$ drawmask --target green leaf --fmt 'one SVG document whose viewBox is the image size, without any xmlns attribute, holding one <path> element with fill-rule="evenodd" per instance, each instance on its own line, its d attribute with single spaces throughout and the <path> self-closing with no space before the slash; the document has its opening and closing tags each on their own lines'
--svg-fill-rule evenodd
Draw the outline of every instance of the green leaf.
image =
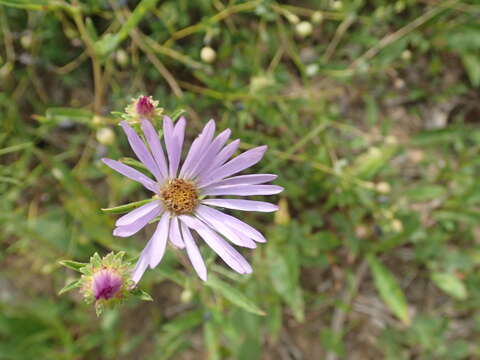
<svg viewBox="0 0 480 360">
<path fill-rule="evenodd" d="M 162 328 L 169 336 L 176 337 L 181 335 L 185 333 L 185 332 L 198 326 L 202 323 L 204 319 L 202 310 L 194 310 L 182 314 L 176 317 L 165 324 Z"/>
<path fill-rule="evenodd" d="M 70 283 L 64 287 L 59 291 L 58 295 L 61 295 L 65 293 L 81 286 L 81 280 L 79 279 L 80 280 L 76 280 Z"/>
<path fill-rule="evenodd" d="M 348 169 L 353 176 L 359 177 L 363 179 L 370 179 L 374 177 L 381 169 L 387 165 L 390 159 L 394 156 L 397 151 L 398 146 L 394 144 L 387 144 L 380 147 L 372 147 L 366 152 L 358 156 L 352 166 Z"/>
<path fill-rule="evenodd" d="M 464 53 L 461 57 L 465 68 L 471 82 L 474 87 L 478 87 L 480 84 L 480 59 L 477 53 Z"/>
<path fill-rule="evenodd" d="M 304 303 L 303 294 L 299 278 L 299 270 L 300 266 L 298 258 L 297 249 L 293 247 L 284 246 L 286 247 L 281 249 L 279 247 L 272 244 L 267 249 L 267 256 L 269 267 L 269 275 L 274 288 L 277 293 L 290 307 L 297 321 L 302 322 L 304 321 Z"/>
<path fill-rule="evenodd" d="M 116 207 L 106 208 L 102 208 L 101 210 L 107 213 L 118 214 L 125 213 L 137 208 L 141 206 L 154 200 L 153 198 L 149 199 L 148 199 L 130 203 L 122 205 Z"/>
<path fill-rule="evenodd" d="M 170 116 L 170 118 L 174 121 L 176 121 L 180 116 L 186 112 L 184 109 L 178 109 L 174 111 Z"/>
<path fill-rule="evenodd" d="M 408 305 L 404 294 L 396 279 L 393 274 L 372 255 L 368 255 L 367 258 L 374 280 L 376 287 L 379 292 L 381 297 L 389 308 L 404 324 L 409 325 L 410 323 L 410 318 L 408 312 Z"/>
<path fill-rule="evenodd" d="M 221 360 L 220 348 L 220 344 L 219 333 L 212 322 L 213 321 L 208 321 L 204 323 L 203 331 L 204 341 L 208 355 L 208 359 L 213 360 Z"/>
<path fill-rule="evenodd" d="M 91 18 L 92 17 L 87 17 L 85 22 L 85 26 L 90 38 L 94 41 L 97 41 L 98 39 L 98 35 L 94 24 Z"/>
<path fill-rule="evenodd" d="M 46 123 L 52 123 L 56 125 L 65 121 L 71 121 L 85 124 L 89 125 L 92 123 L 92 119 L 93 115 L 90 111 L 82 109 L 62 107 L 53 107 L 47 109 L 44 117 L 35 117 L 40 121 Z"/>
<path fill-rule="evenodd" d="M 134 28 L 135 28 L 145 15 L 149 14 L 151 9 L 155 6 L 158 0 L 142 0 L 136 7 L 128 19 L 122 26 L 119 31 L 115 34 L 105 34 L 100 40 L 96 41 L 94 45 L 96 50 L 101 56 L 105 56 L 112 52 L 120 45 L 120 43 L 126 39 Z"/>
<path fill-rule="evenodd" d="M 0 5 L 4 5 L 12 7 L 31 10 L 45 10 L 47 9 L 49 5 L 49 1 L 47 0 L 0 0 Z"/>
<path fill-rule="evenodd" d="M 98 253 L 97 252 L 90 258 L 90 262 L 94 268 L 101 268 L 102 266 L 102 260 Z"/>
<path fill-rule="evenodd" d="M 480 219 L 480 215 L 478 211 L 467 209 L 456 209 L 452 210 L 438 210 L 433 213 L 433 218 L 436 220 L 443 220 L 463 222 L 468 224 L 475 225 L 479 223 Z"/>
<path fill-rule="evenodd" d="M 148 171 L 147 167 L 142 163 L 134 159 L 127 157 L 122 157 L 124 158 L 120 158 L 119 161 L 125 164 L 133 167 L 139 170 L 146 171 Z"/>
<path fill-rule="evenodd" d="M 434 283 L 442 290 L 446 293 L 460 300 L 466 299 L 468 295 L 465 285 L 458 277 L 451 273 L 446 273 L 436 272 L 431 274 L 431 278 Z"/>
<path fill-rule="evenodd" d="M 142 300 L 147 301 L 153 301 L 153 299 L 150 294 L 138 288 L 134 288 L 130 293 L 134 296 L 135 296 Z"/>
<path fill-rule="evenodd" d="M 80 269 L 86 266 L 87 264 L 88 263 L 83 263 L 70 260 L 60 260 L 59 262 L 61 265 L 76 271 L 80 272 Z"/>
<path fill-rule="evenodd" d="M 97 317 L 100 317 L 103 312 L 104 312 L 105 308 L 105 304 L 101 301 L 97 301 L 95 304 L 95 309 Z"/>
<path fill-rule="evenodd" d="M 217 291 L 228 300 L 233 304 L 251 313 L 262 316 L 266 315 L 264 311 L 260 309 L 257 305 L 240 291 L 227 283 L 214 277 L 215 276 L 210 275 L 208 280 L 205 284 L 209 287 Z"/>
<path fill-rule="evenodd" d="M 439 198 L 446 194 L 446 190 L 444 187 L 437 185 L 421 185 L 414 188 L 407 190 L 406 195 L 411 200 L 420 202 L 427 201 Z"/>
</svg>

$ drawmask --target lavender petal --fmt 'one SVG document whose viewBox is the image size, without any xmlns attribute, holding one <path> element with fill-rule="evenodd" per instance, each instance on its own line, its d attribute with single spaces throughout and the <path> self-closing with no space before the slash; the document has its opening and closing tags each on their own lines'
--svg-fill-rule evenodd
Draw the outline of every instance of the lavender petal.
<svg viewBox="0 0 480 360">
<path fill-rule="evenodd" d="M 267 202 L 249 200 L 235 199 L 206 199 L 202 201 L 203 204 L 237 210 L 248 211 L 271 212 L 278 210 L 278 206 Z"/>
<path fill-rule="evenodd" d="M 149 241 L 144 249 L 141 254 L 139 260 L 138 260 L 134 269 L 131 276 L 132 280 L 137 284 L 139 282 L 147 268 L 150 249 L 151 241 Z"/>
<path fill-rule="evenodd" d="M 209 187 L 202 190 L 202 194 L 211 196 L 216 195 L 235 195 L 242 196 L 265 195 L 271 195 L 279 193 L 283 191 L 283 187 L 275 185 L 246 185 L 240 184 L 242 185 L 221 186 Z"/>
<path fill-rule="evenodd" d="M 256 248 L 256 243 L 247 237 L 241 237 L 232 229 L 210 213 L 205 205 L 200 205 L 197 209 L 195 215 L 198 217 L 211 228 L 219 233 L 236 245 L 248 248 Z"/>
<path fill-rule="evenodd" d="M 132 149 L 137 157 L 160 182 L 163 178 L 158 167 L 151 154 L 147 148 L 144 143 L 132 128 L 128 124 L 126 121 L 122 121 L 120 124 L 122 128 L 127 136 L 130 145 Z"/>
<path fill-rule="evenodd" d="M 193 178 L 200 176 L 212 161 L 224 145 L 228 139 L 231 133 L 231 129 L 226 129 L 215 138 L 207 148 L 206 148 L 201 157 L 196 164 L 189 173 L 189 176 Z"/>
<path fill-rule="evenodd" d="M 200 135 L 196 139 L 193 143 L 187 156 L 180 172 L 180 177 L 191 178 L 191 172 L 198 162 L 201 157 L 204 153 L 205 149 L 210 145 L 213 138 L 214 133 L 215 129 L 215 122 L 211 119 L 205 126 Z"/>
<path fill-rule="evenodd" d="M 163 128 L 164 132 L 164 140 L 166 145 L 169 162 L 169 175 L 171 178 L 175 178 L 177 173 L 178 167 L 180 161 L 181 151 L 180 144 L 177 137 L 175 135 L 175 131 L 172 120 L 168 116 L 164 116 Z"/>
<path fill-rule="evenodd" d="M 222 166 L 237 150 L 240 143 L 240 139 L 236 139 L 222 149 L 213 160 L 211 164 L 203 169 L 202 173 L 199 177 L 200 183 L 207 179 L 212 172 Z"/>
<path fill-rule="evenodd" d="M 140 172 L 120 162 L 110 159 L 106 158 L 102 158 L 103 162 L 112 169 L 129 178 L 142 184 L 146 188 L 156 193 L 158 189 L 157 183 L 152 180 Z"/>
<path fill-rule="evenodd" d="M 195 230 L 214 251 L 235 271 L 242 274 L 252 272 L 252 268 L 240 253 L 239 253 L 231 246 L 201 221 L 194 217 L 186 215 L 182 215 L 179 217 L 182 222 L 190 228 Z"/>
<path fill-rule="evenodd" d="M 265 238 L 260 232 L 249 225 L 234 217 L 226 214 L 213 208 L 205 206 L 204 210 L 210 212 L 211 216 L 215 216 L 218 220 L 223 222 L 226 226 L 227 225 L 239 233 L 242 233 L 249 237 L 258 242 L 266 242 Z"/>
<path fill-rule="evenodd" d="M 164 212 L 151 239 L 151 248 L 149 252 L 148 262 L 151 269 L 155 268 L 160 262 L 163 257 L 165 251 L 169 230 L 169 226 L 170 216 L 168 212 Z"/>
<path fill-rule="evenodd" d="M 133 222 L 126 225 L 116 227 L 113 232 L 113 236 L 123 237 L 127 237 L 132 235 L 138 232 L 144 227 L 152 220 L 161 213 L 162 209 L 161 207 L 154 207 L 151 211 L 144 215 Z"/>
<path fill-rule="evenodd" d="M 166 161 L 163 149 L 157 132 L 149 120 L 142 120 L 141 127 L 149 146 L 152 153 L 155 161 L 163 178 L 168 177 L 168 170 Z"/>
<path fill-rule="evenodd" d="M 264 183 L 272 181 L 276 179 L 278 175 L 270 174 L 250 174 L 248 175 L 243 175 L 227 178 L 211 184 L 209 187 L 219 186 L 234 185 L 255 185 Z"/>
<path fill-rule="evenodd" d="M 176 139 L 178 148 L 180 149 L 180 153 L 181 155 L 181 151 L 184 141 L 185 133 L 186 121 L 186 120 L 182 115 L 175 125 L 174 130 L 174 135 Z"/>
<path fill-rule="evenodd" d="M 117 226 L 122 226 L 130 224 L 134 222 L 140 218 L 146 215 L 152 210 L 157 207 L 161 207 L 162 206 L 159 200 L 155 200 L 139 207 L 122 216 L 118 219 L 117 220 L 115 224 Z"/>
<path fill-rule="evenodd" d="M 170 227 L 169 238 L 173 245 L 181 249 L 185 248 L 185 245 L 182 239 L 181 233 L 180 233 L 178 217 L 174 216 L 171 220 Z"/>
<path fill-rule="evenodd" d="M 239 172 L 256 164 L 263 156 L 268 146 L 263 145 L 249 150 L 243 153 L 229 161 L 220 167 L 212 171 L 212 173 L 204 180 L 199 183 L 199 186 L 202 187 L 209 185 L 217 181 Z"/>
<path fill-rule="evenodd" d="M 187 254 L 195 270 L 198 275 L 203 281 L 207 281 L 207 270 L 204 261 L 198 248 L 193 238 L 189 229 L 185 224 L 181 223 L 181 228 L 184 242 L 185 242 Z"/>
</svg>

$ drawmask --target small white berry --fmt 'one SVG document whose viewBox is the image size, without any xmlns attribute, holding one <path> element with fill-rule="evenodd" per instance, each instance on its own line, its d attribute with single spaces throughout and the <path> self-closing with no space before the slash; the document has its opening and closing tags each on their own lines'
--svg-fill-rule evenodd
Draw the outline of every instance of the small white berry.
<svg viewBox="0 0 480 360">
<path fill-rule="evenodd" d="M 103 127 L 99 129 L 98 129 L 96 133 L 96 137 L 98 142 L 103 145 L 111 145 L 115 140 L 115 134 L 111 128 L 107 127 Z"/>
<path fill-rule="evenodd" d="M 401 54 L 402 59 L 406 61 L 410 60 L 412 57 L 412 52 L 410 50 L 406 49 L 407 50 L 404 50 Z"/>
<path fill-rule="evenodd" d="M 299 17 L 296 15 L 292 13 L 289 12 L 285 14 L 285 15 L 288 21 L 292 24 L 298 24 L 300 21 Z"/>
<path fill-rule="evenodd" d="M 338 0 L 337 1 L 333 1 L 332 4 L 332 8 L 336 10 L 339 10 L 343 8 L 343 4 L 342 1 Z"/>
<path fill-rule="evenodd" d="M 306 21 L 303 21 L 298 24 L 297 24 L 295 29 L 297 34 L 301 37 L 304 38 L 308 36 L 312 33 L 313 29 L 312 25 L 310 22 Z"/>
<path fill-rule="evenodd" d="M 203 62 L 204 61 L 206 63 L 210 63 L 214 62 L 216 57 L 216 53 L 215 50 L 208 46 L 206 46 L 201 49 L 201 51 L 200 56 Z"/>
<path fill-rule="evenodd" d="M 318 11 L 315 11 L 311 16 L 311 20 L 314 24 L 318 24 L 322 22 L 323 20 L 323 16 L 322 12 Z"/>
<path fill-rule="evenodd" d="M 32 34 L 30 32 L 26 32 L 28 33 L 25 33 L 21 36 L 20 41 L 21 44 L 24 49 L 29 49 L 31 46 L 33 42 Z"/>
<path fill-rule="evenodd" d="M 399 232 L 403 231 L 403 223 L 398 219 L 394 219 L 391 223 L 391 227 L 394 232 Z"/>
<path fill-rule="evenodd" d="M 391 187 L 389 183 L 385 182 L 378 182 L 375 187 L 378 192 L 385 194 L 389 193 L 391 191 Z"/>
<path fill-rule="evenodd" d="M 115 59 L 118 64 L 122 67 L 123 67 L 127 66 L 129 62 L 129 58 L 127 53 L 125 50 L 121 49 L 120 49 L 116 51 L 115 55 Z"/>
</svg>

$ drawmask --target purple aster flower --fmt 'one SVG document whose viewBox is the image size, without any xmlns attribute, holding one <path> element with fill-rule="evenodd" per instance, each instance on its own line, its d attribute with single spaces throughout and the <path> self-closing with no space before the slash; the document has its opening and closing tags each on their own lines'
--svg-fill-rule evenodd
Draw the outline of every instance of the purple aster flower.
<svg viewBox="0 0 480 360">
<path fill-rule="evenodd" d="M 261 146 L 248 150 L 230 160 L 241 142 L 237 139 L 225 146 L 231 132 L 228 128 L 214 138 L 215 123 L 212 119 L 207 123 L 200 135 L 194 140 L 182 164 L 181 159 L 186 121 L 183 117 L 174 125 L 171 119 L 165 115 L 163 127 L 166 156 L 157 133 L 152 124 L 146 119 L 142 119 L 141 126 L 146 142 L 123 120 L 121 125 L 136 156 L 154 176 L 155 180 L 120 162 L 109 159 L 102 159 L 106 165 L 125 176 L 140 183 L 154 194 L 152 201 L 126 214 L 118 219 L 113 233 L 115 236 L 126 237 L 133 235 L 153 220 L 159 216 L 158 224 L 154 233 L 141 254 L 132 275 L 132 280 L 137 284 L 147 267 L 155 268 L 163 257 L 168 239 L 175 248 L 185 248 L 188 256 L 199 277 L 205 281 L 207 277 L 205 264 L 192 234 L 193 229 L 232 269 L 241 274 L 252 273 L 252 268 L 242 255 L 229 244 L 225 239 L 238 246 L 250 248 L 256 248 L 256 242 L 266 242 L 264 236 L 257 230 L 237 218 L 215 209 L 215 207 L 248 211 L 272 212 L 277 210 L 277 206 L 266 202 L 231 198 L 210 198 L 220 196 L 241 196 L 277 194 L 284 189 L 280 186 L 264 184 L 278 177 L 272 174 L 234 175 L 256 164 L 263 156 L 267 147 Z"/>
</svg>

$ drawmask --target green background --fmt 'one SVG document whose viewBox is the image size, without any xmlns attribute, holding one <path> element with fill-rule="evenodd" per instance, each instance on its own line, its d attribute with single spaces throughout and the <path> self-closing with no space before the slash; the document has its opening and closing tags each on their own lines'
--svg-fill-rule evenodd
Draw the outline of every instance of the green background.
<svg viewBox="0 0 480 360">
<path fill-rule="evenodd" d="M 429 359 L 480 359 L 480 212 L 479 152 L 480 146 L 480 2 L 472 1 L 398 0 L 311 1 L 157 0 L 125 1 L 0 0 L 0 359 Z M 85 305 L 77 290 L 58 297 L 58 291 L 78 275 L 58 264 L 62 258 L 86 262 L 95 251 L 103 254 L 124 249 L 130 257 L 137 256 L 153 230 L 149 228 L 130 238 L 114 238 L 111 234 L 116 216 L 102 213 L 100 209 L 146 198 L 147 192 L 137 184 L 110 171 L 99 159 L 132 155 L 113 111 L 120 111 L 139 94 L 153 95 L 168 114 L 183 109 L 188 120 L 186 145 L 190 143 L 210 118 L 217 120 L 217 130 L 232 129 L 232 137 L 241 139 L 242 150 L 267 143 L 269 150 L 252 172 L 271 172 L 280 175 L 275 183 L 286 188 L 281 195 L 267 198 L 281 205 L 276 214 L 232 212 L 263 232 L 269 241 L 254 250 L 241 250 L 255 268 L 253 274 L 245 277 L 232 272 L 203 245 L 210 278 L 206 284 L 197 279 L 184 253 L 170 247 L 159 268 L 147 272 L 139 285 L 153 296 L 154 302 L 131 300 L 97 318 L 93 306 Z M 215 60 L 207 63 L 199 54 L 206 45 L 217 51 Z M 113 142 L 100 136 L 105 127 L 114 131 Z"/>
</svg>

